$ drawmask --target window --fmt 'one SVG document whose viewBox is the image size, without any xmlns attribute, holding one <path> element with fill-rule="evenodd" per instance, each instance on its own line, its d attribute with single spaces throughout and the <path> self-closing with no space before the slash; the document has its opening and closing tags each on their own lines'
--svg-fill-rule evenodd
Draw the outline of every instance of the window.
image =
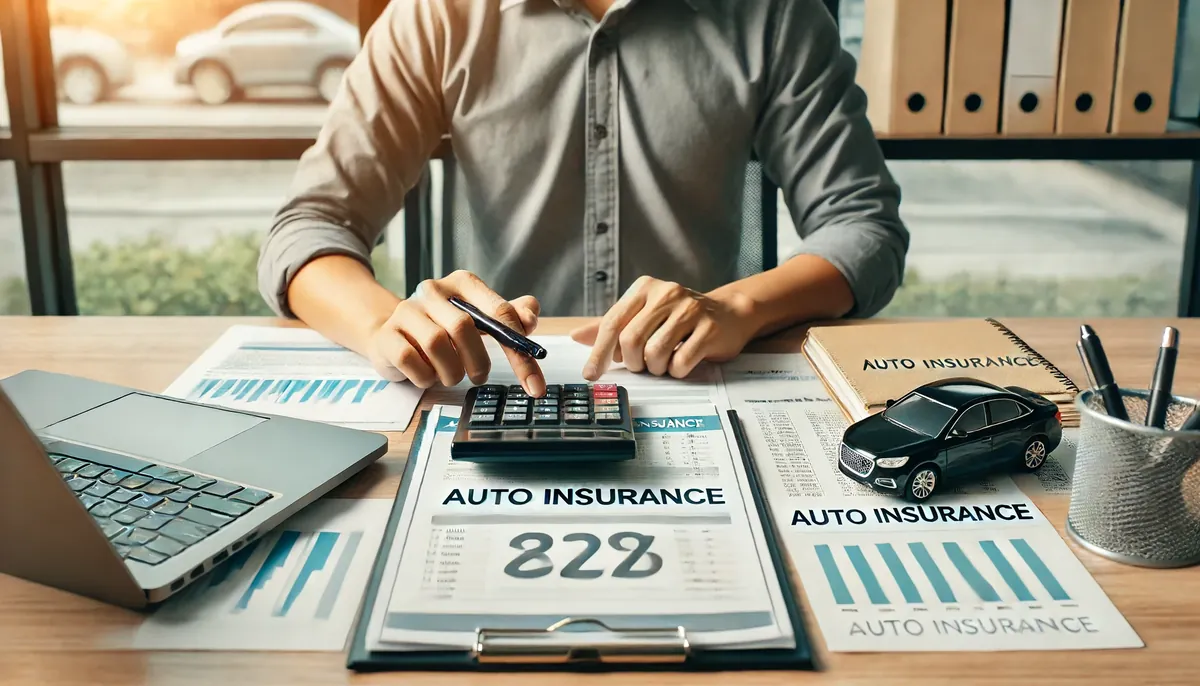
<svg viewBox="0 0 1200 686">
<path fill-rule="evenodd" d="M 233 26 L 228 29 L 227 33 L 249 33 L 265 31 L 310 30 L 316 30 L 312 24 L 298 17 L 283 15 L 275 15 L 249 19 Z"/>
<path fill-rule="evenodd" d="M 973 406 L 964 412 L 957 421 L 954 428 L 959 431 L 969 434 L 984 428 L 987 424 L 985 413 L 985 409 L 983 404 L 978 404 Z"/>
<path fill-rule="evenodd" d="M 238 27 L 282 29 L 313 29 L 312 19 L 331 40 L 255 40 L 256 31 L 237 32 L 243 39 L 230 46 L 216 29 L 226 17 L 257 0 L 212 0 L 207 2 L 87 0 L 60 0 L 50 3 L 51 41 L 60 100 L 59 119 L 61 126 L 265 126 L 320 127 L 328 101 L 336 94 L 344 69 L 360 48 L 359 31 L 356 24 L 358 0 L 320 0 L 309 3 L 312 16 L 279 15 L 249 19 Z"/>
<path fill-rule="evenodd" d="M 285 195 L 297 164 L 291 160 L 274 161 L 68 162 L 63 164 L 64 186 L 80 314 L 106 315 L 133 314 L 156 315 L 271 315 L 257 288 L 258 250 Z M 392 288 L 403 281 L 402 242 L 398 236 L 378 247 L 373 257 L 378 279 Z M 8 254 L 21 255 L 0 243 L 1 267 L 6 266 Z M 0 235 L 20 237 L 19 231 L 4 233 L 0 223 Z M 402 226 L 402 214 L 391 225 Z"/>
<path fill-rule="evenodd" d="M 1016 402 L 1008 399 L 999 399 L 988 403 L 991 424 L 996 424 L 1008 421 L 1017 418 L 1027 411 Z"/>
<path fill-rule="evenodd" d="M 27 314 L 31 311 L 27 287 L 20 215 L 17 198 L 15 173 L 11 162 L 0 161 L 0 315 Z"/>
<path fill-rule="evenodd" d="M 1191 165 L 1187 162 L 1096 163 L 1057 161 L 915 162 L 891 161 L 888 166 L 902 188 L 901 214 L 911 236 L 903 285 L 880 316 L 1021 316 L 1068 317 L 1175 316 L 1187 218 L 1187 193 Z M 801 245 L 781 195 L 779 206 L 779 254 L 782 261 Z"/>
<path fill-rule="evenodd" d="M 938 436 L 954 413 L 953 409 L 917 393 L 910 395 L 884 411 L 884 416 L 895 423 L 914 431 L 930 436 Z"/>
</svg>

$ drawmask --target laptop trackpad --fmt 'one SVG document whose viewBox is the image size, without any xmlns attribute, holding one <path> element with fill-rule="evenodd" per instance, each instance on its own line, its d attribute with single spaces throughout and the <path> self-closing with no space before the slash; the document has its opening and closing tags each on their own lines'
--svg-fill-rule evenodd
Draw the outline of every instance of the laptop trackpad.
<svg viewBox="0 0 1200 686">
<path fill-rule="evenodd" d="M 45 428 L 39 433 L 74 442 L 140 457 L 154 462 L 181 463 L 263 422 L 264 418 L 211 407 L 202 407 L 172 400 L 133 393 Z"/>
</svg>

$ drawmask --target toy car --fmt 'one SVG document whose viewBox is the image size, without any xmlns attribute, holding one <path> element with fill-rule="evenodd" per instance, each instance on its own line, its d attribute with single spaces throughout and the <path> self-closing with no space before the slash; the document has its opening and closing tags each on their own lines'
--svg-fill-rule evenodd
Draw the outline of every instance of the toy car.
<svg viewBox="0 0 1200 686">
<path fill-rule="evenodd" d="M 1033 392 L 1016 386 L 1001 387 L 970 378 L 950 378 L 921 386 L 896 401 L 888 401 L 886 409 L 851 425 L 844 433 L 839 459 L 841 473 L 882 493 L 902 495 L 914 502 L 923 502 L 952 482 L 959 482 L 1001 471 L 1038 470 L 1062 439 L 1061 413 L 1053 402 Z"/>
</svg>

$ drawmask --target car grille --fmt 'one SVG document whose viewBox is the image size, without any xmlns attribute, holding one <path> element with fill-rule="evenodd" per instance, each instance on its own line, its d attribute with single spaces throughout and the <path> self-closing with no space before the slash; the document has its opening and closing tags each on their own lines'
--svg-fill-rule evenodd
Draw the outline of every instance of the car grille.
<svg viewBox="0 0 1200 686">
<path fill-rule="evenodd" d="M 862 477 L 867 476 L 873 469 L 875 461 L 854 450 L 842 443 L 840 450 L 840 461 L 842 465 L 855 474 Z"/>
</svg>

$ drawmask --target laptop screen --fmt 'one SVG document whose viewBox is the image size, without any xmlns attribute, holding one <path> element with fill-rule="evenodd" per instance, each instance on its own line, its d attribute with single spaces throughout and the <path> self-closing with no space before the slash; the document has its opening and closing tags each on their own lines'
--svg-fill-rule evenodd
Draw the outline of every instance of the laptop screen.
<svg viewBox="0 0 1200 686">
<path fill-rule="evenodd" d="M 132 393 L 47 427 L 38 432 L 42 435 L 140 457 L 158 462 L 181 463 L 267 420 L 261 417 L 207 406 L 199 406 L 163 398 Z"/>
</svg>

